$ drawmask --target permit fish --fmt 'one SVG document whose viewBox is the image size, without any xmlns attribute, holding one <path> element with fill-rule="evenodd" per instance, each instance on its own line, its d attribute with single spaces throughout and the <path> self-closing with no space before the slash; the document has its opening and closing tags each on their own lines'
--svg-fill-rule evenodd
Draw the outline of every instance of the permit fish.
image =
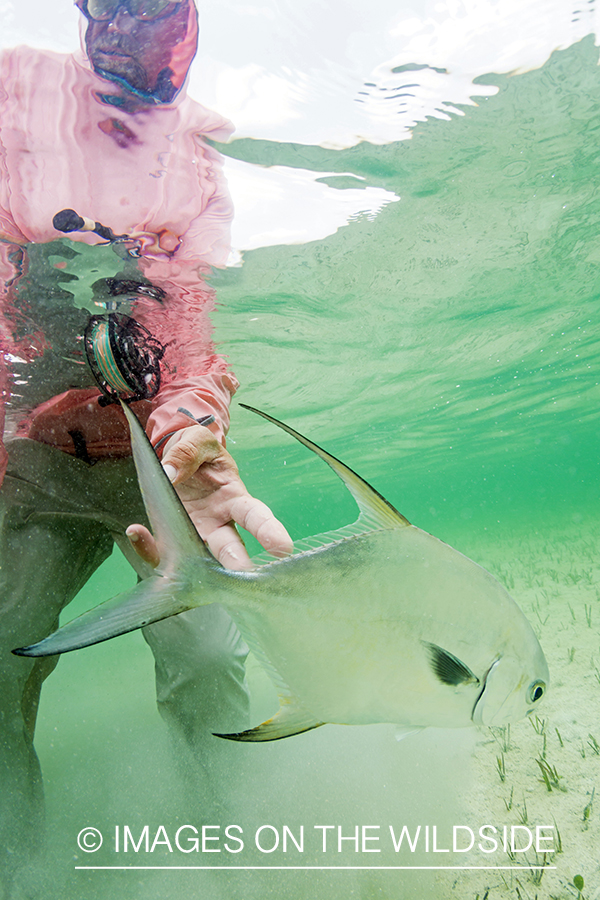
<svg viewBox="0 0 600 900">
<path fill-rule="evenodd" d="M 474 724 L 501 725 L 517 720 L 537 709 L 549 682 L 547 662 L 531 625 L 504 587 L 488 572 L 456 550 L 413 525 L 359 475 L 291 427 L 252 407 L 245 407 L 287 432 L 327 463 L 347 486 L 361 511 L 356 523 L 296 545 L 292 556 L 267 562 L 252 571 L 239 572 L 223 569 L 200 538 L 134 414 L 124 405 L 131 433 L 134 460 L 145 505 L 160 551 L 161 563 L 154 573 L 130 590 L 89 611 L 36 644 L 13 651 L 19 655 L 42 656 L 66 652 L 112 638 L 198 606 L 219 602 L 228 610 L 249 645 L 270 674 L 279 692 L 280 708 L 274 718 L 244 732 L 218 736 L 242 741 L 268 741 L 290 736 L 330 723 L 353 725 L 393 723 L 405 734 L 428 727 L 462 727 Z"/>
</svg>

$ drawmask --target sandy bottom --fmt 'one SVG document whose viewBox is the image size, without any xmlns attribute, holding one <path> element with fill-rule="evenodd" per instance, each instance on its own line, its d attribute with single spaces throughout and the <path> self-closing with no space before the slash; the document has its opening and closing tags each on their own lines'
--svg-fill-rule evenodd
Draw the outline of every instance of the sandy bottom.
<svg viewBox="0 0 600 900">
<path fill-rule="evenodd" d="M 547 658 L 551 675 L 551 687 L 536 718 L 502 729 L 480 730 L 471 762 L 473 781 L 463 800 L 467 821 L 503 826 L 524 825 L 534 833 L 536 826 L 553 826 L 553 841 L 539 847 L 556 847 L 556 853 L 536 853 L 535 844 L 528 853 L 495 853 L 487 861 L 478 849 L 463 854 L 462 865 L 538 865 L 540 870 L 469 871 L 446 873 L 438 878 L 439 897 L 479 898 L 564 899 L 576 897 L 594 900 L 600 896 L 600 793 L 600 752 L 600 566 L 598 555 L 600 528 L 575 522 L 572 527 L 527 536 L 518 535 L 482 549 L 477 559 L 506 585 L 534 626 Z M 526 847 L 527 831 L 519 828 L 514 846 Z M 572 881 L 578 875 L 585 883 L 581 893 Z"/>
</svg>

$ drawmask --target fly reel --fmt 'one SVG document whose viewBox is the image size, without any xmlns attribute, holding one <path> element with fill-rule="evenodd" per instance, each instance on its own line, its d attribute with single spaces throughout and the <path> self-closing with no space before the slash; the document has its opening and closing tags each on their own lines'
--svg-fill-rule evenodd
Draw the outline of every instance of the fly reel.
<svg viewBox="0 0 600 900">
<path fill-rule="evenodd" d="M 161 378 L 160 363 L 166 349 L 147 329 L 134 319 L 122 314 L 113 313 L 106 315 L 91 316 L 84 334 L 84 342 L 87 358 L 94 377 L 103 394 L 98 403 L 103 406 L 122 400 L 126 402 L 153 398 L 159 391 Z"/>
</svg>

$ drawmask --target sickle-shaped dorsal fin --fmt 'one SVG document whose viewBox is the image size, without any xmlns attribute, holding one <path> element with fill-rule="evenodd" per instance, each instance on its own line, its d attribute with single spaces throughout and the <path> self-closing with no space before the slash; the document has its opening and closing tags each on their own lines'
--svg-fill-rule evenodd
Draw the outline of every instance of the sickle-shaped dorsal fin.
<svg viewBox="0 0 600 900">
<path fill-rule="evenodd" d="M 239 405 L 259 415 L 288 433 L 311 450 L 328 464 L 344 483 L 354 498 L 360 510 L 359 522 L 377 528 L 396 528 L 410 525 L 409 521 L 401 514 L 378 492 L 355 472 L 339 460 L 299 433 L 289 426 L 264 412 L 242 403 Z"/>
</svg>

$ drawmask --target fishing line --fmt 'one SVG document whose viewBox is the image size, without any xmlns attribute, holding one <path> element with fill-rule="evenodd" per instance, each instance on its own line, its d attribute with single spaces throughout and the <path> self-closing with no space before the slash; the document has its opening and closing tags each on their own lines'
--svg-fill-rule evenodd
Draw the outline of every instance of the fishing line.
<svg viewBox="0 0 600 900">
<path fill-rule="evenodd" d="M 166 348 L 142 325 L 132 317 L 113 312 L 108 314 L 92 316 L 87 324 L 84 335 L 84 343 L 87 359 L 95 380 L 103 393 L 98 402 L 102 406 L 121 400 L 127 402 L 152 398 L 159 392 L 161 379 L 160 363 Z M 97 234 L 108 244 L 130 243 L 127 251 L 128 255 L 139 258 L 141 254 L 141 243 L 127 234 L 116 235 L 112 229 L 88 217 L 82 216 L 73 209 L 66 208 L 56 213 L 53 219 L 53 226 L 59 231 L 67 234 L 77 231 Z M 119 293 L 130 288 L 137 294 L 143 293 L 160 302 L 164 297 L 164 292 L 156 286 L 127 281 L 120 284 L 108 284 L 112 294 Z"/>
<path fill-rule="evenodd" d="M 129 402 L 136 400 L 153 398 L 160 390 L 161 376 L 160 363 L 166 348 L 143 326 L 131 317 L 116 313 L 91 317 L 85 330 L 84 343 L 87 359 L 95 379 L 103 394 L 99 401 L 100 405 L 107 405 L 120 399 Z"/>
</svg>

